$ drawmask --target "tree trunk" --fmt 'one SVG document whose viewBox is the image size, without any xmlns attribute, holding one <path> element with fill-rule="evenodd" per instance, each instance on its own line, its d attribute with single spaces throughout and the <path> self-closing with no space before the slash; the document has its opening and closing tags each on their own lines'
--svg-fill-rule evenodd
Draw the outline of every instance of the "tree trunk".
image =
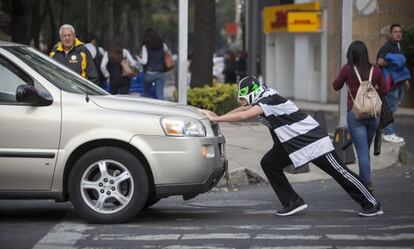
<svg viewBox="0 0 414 249">
<path fill-rule="evenodd" d="M 46 12 L 48 13 L 49 19 L 50 30 L 50 34 L 51 36 L 49 41 L 48 39 L 48 49 L 51 50 L 56 43 L 58 39 L 58 28 L 56 24 L 55 19 L 54 11 L 53 9 L 51 0 L 47 0 L 46 5 Z"/>
<path fill-rule="evenodd" d="M 43 22 L 46 18 L 47 14 L 45 10 L 45 2 L 41 1 L 36 1 L 32 11 L 32 24 L 31 31 L 30 40 L 33 40 L 34 44 L 33 43 L 34 47 L 39 48 L 40 36 L 41 29 Z"/>
<path fill-rule="evenodd" d="M 215 0 L 195 0 L 195 16 L 194 39 L 194 50 L 191 62 L 191 87 L 201 87 L 205 85 L 212 85 L 212 72 L 213 62 L 214 42 L 215 18 Z"/>
<path fill-rule="evenodd" d="M 30 43 L 32 23 L 32 18 L 33 8 L 34 2 L 29 0 L 15 0 L 12 2 L 11 25 L 11 35 L 12 41 L 17 43 L 28 44 Z"/>
</svg>

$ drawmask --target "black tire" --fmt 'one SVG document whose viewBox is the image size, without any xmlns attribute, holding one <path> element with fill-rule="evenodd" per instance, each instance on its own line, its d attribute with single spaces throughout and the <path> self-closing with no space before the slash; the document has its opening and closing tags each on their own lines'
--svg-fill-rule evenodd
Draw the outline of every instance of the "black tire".
<svg viewBox="0 0 414 249">
<path fill-rule="evenodd" d="M 144 209 L 148 208 L 154 205 L 160 201 L 162 199 L 160 198 L 148 198 L 148 199 L 145 204 L 144 207 Z"/>
<path fill-rule="evenodd" d="M 133 217 L 143 208 L 147 200 L 149 191 L 149 184 L 148 177 L 144 168 L 140 161 L 128 151 L 115 147 L 100 147 L 87 152 L 77 160 L 69 176 L 68 189 L 70 200 L 81 217 L 93 223 L 119 223 L 124 222 Z M 85 179 L 93 183 L 94 187 L 90 189 L 86 188 L 81 189 L 81 182 L 86 182 Z M 103 165 L 108 174 L 104 178 L 99 165 Z M 102 210 L 97 210 L 99 200 L 103 200 Z M 123 172 L 126 176 L 126 180 L 117 179 Z M 123 198 L 115 198 L 121 194 Z M 117 185 L 116 180 L 122 182 Z M 123 203 L 118 200 L 124 198 Z M 84 177 L 89 177 L 94 179 L 87 179 Z M 108 179 L 112 179 L 115 181 L 108 181 Z M 109 186 L 109 182 L 114 184 Z M 104 196 L 107 192 L 109 196 Z M 111 196 L 109 193 L 113 190 Z M 106 184 L 101 187 L 102 183 Z M 110 199 L 109 203 L 105 202 Z M 94 196 L 98 199 L 94 200 Z M 103 210 L 108 206 L 107 210 Z M 99 185 L 98 189 L 95 188 Z"/>
</svg>

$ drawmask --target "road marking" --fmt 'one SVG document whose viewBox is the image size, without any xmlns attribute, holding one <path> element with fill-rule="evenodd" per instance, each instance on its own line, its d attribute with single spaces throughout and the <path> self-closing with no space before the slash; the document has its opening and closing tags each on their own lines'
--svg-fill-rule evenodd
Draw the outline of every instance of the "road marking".
<svg viewBox="0 0 414 249">
<path fill-rule="evenodd" d="M 395 226 L 391 226 L 376 228 L 372 228 L 372 230 L 396 230 L 401 229 L 414 228 L 414 225 L 393 225 Z"/>
<path fill-rule="evenodd" d="M 245 233 L 209 233 L 205 234 L 183 234 L 182 238 L 180 239 L 185 240 L 204 239 L 250 239 L 251 237 L 249 234 Z"/>
<path fill-rule="evenodd" d="M 177 240 L 179 239 L 181 235 L 179 234 L 160 234 L 140 235 L 130 235 L 110 234 L 102 234 L 104 235 L 99 235 L 93 238 L 93 240 L 115 240 L 136 241 L 153 241 L 172 240 Z"/>
<path fill-rule="evenodd" d="M 162 247 L 162 249 L 236 249 L 233 247 L 228 247 L 210 246 L 195 246 L 177 245 L 168 245 L 170 246 Z"/>
<path fill-rule="evenodd" d="M 275 214 L 277 212 L 274 210 L 260 210 L 262 211 L 249 210 L 251 211 L 247 210 L 242 213 L 247 214 L 255 214 L 253 215 L 262 214 Z"/>
<path fill-rule="evenodd" d="M 88 226 L 85 224 L 79 224 L 79 222 L 63 222 L 56 225 L 40 240 L 38 242 L 32 249 L 54 249 L 59 248 L 72 249 L 76 249 L 73 246 L 77 241 L 87 236 L 82 234 L 89 229 L 93 229 L 93 227 Z"/>
<path fill-rule="evenodd" d="M 385 246 L 384 247 L 380 246 L 369 246 L 365 247 L 335 247 L 338 249 L 383 249 L 381 248 L 386 249 L 412 249 L 412 247 L 397 247 L 399 246 L 395 247 Z"/>
<path fill-rule="evenodd" d="M 231 225 L 215 226 L 193 226 L 175 227 L 161 226 L 125 225 L 135 232 L 124 234 L 100 234 L 93 236 L 84 233 L 88 230 L 94 229 L 97 227 L 80 223 L 80 221 L 73 221 L 71 222 L 63 222 L 55 225 L 33 248 L 36 249 L 53 249 L 57 248 L 74 249 L 77 241 L 87 238 L 97 241 L 155 241 L 179 241 L 202 240 L 273 240 L 312 241 L 328 239 L 328 240 L 373 241 L 391 241 L 414 240 L 414 233 L 406 233 L 375 235 L 337 234 L 308 235 L 300 234 L 293 235 L 266 233 L 257 234 L 245 233 L 180 233 L 163 234 L 153 233 L 155 234 L 136 235 L 136 228 L 140 229 L 156 229 L 164 231 L 169 231 L 178 230 L 185 231 L 205 229 L 212 230 L 223 229 L 227 229 L 255 230 L 259 231 L 270 230 L 307 230 L 312 229 L 312 225 L 293 225 L 271 226 L 246 225 L 236 226 Z M 162 248 L 168 249 L 233 249 L 228 247 L 219 247 L 223 245 L 189 246 L 191 245 L 170 245 Z M 301 248 L 306 249 L 320 249 L 331 248 L 324 246 L 300 246 L 296 245 L 296 247 L 251 247 L 253 249 Z M 412 229 L 414 225 L 395 225 L 397 226 L 380 227 L 370 227 L 370 229 L 379 230 L 383 230 Z M 386 248 L 404 249 L 408 247 L 337 247 L 343 249 L 363 249 Z M 149 244 L 147 248 L 152 248 Z M 345 226 L 337 226 L 340 228 Z"/>
<path fill-rule="evenodd" d="M 271 230 L 307 230 L 311 229 L 312 226 L 310 225 L 289 225 L 283 226 L 283 225 L 281 226 L 268 228 Z"/>
<path fill-rule="evenodd" d="M 400 233 L 402 234 L 397 234 L 393 235 L 385 234 L 380 236 L 366 235 L 343 234 L 326 234 L 325 236 L 330 239 L 337 240 L 372 240 L 389 241 L 410 240 L 414 240 L 414 234 L 412 233 Z"/>
<path fill-rule="evenodd" d="M 249 249 L 330 249 L 333 247 L 331 246 L 288 246 L 286 247 L 253 247 Z"/>
<path fill-rule="evenodd" d="M 259 234 L 255 236 L 254 239 L 267 240 L 318 240 L 322 238 L 322 236 L 318 235 L 286 235 L 268 234 Z"/>
<path fill-rule="evenodd" d="M 377 246 L 357 247 L 342 247 L 338 246 L 334 247 L 330 246 L 289 246 L 283 247 L 252 247 L 249 249 L 330 249 L 334 248 L 341 249 L 412 249 L 412 247 L 399 247 L 381 246 Z"/>
</svg>

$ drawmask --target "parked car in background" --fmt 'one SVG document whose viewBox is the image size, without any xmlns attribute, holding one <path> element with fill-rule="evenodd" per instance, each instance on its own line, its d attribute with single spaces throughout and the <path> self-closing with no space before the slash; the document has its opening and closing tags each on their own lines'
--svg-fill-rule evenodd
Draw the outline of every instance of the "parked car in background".
<svg viewBox="0 0 414 249">
<path fill-rule="evenodd" d="M 71 201 L 80 215 L 91 222 L 100 223 L 116 223 L 125 221 L 134 216 L 145 207 L 155 204 L 159 199 L 174 195 L 182 195 L 185 199 L 189 199 L 209 190 L 217 184 L 225 171 L 226 159 L 224 148 L 225 141 L 218 125 L 210 123 L 206 117 L 193 107 L 170 102 L 132 96 L 113 96 L 31 47 L 0 41 L 0 198 L 54 199 L 58 201 Z"/>
</svg>

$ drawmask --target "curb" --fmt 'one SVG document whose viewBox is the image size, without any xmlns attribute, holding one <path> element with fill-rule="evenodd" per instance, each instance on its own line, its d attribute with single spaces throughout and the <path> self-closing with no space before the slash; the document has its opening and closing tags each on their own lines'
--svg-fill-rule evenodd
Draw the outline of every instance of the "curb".
<svg viewBox="0 0 414 249">
<path fill-rule="evenodd" d="M 393 144 L 385 143 L 382 154 L 382 156 L 371 156 L 371 162 L 372 170 L 377 170 L 395 166 L 400 166 L 406 164 L 408 160 L 412 159 L 413 155 L 406 150 L 406 143 L 398 144 Z M 220 188 L 258 184 L 268 183 L 268 179 L 261 176 L 265 174 L 247 168 L 241 167 L 226 173 L 217 185 L 216 188 Z M 292 173 L 285 171 L 287 178 L 291 183 L 298 182 L 305 182 L 309 181 L 330 179 L 331 177 L 314 165 L 309 167 L 309 172 L 306 172 Z M 357 162 L 352 164 L 348 164 L 347 167 L 358 174 L 359 169 Z"/>
</svg>

